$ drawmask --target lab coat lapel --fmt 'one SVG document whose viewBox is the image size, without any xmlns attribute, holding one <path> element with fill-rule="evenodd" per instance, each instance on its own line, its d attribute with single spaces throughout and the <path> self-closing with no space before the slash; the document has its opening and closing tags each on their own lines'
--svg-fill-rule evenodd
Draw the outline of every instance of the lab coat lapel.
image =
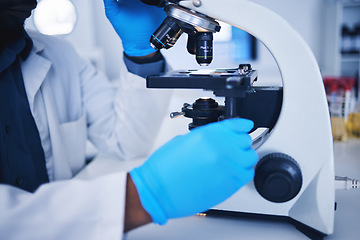
<svg viewBox="0 0 360 240">
<path fill-rule="evenodd" d="M 44 46 L 40 43 L 34 43 L 33 49 L 27 59 L 23 62 L 21 66 L 23 75 L 24 83 L 29 103 L 32 113 L 34 106 L 34 101 L 36 94 L 39 90 L 49 71 L 51 67 L 51 62 L 40 55 L 44 48 Z"/>
<path fill-rule="evenodd" d="M 44 80 L 43 85 L 44 92 L 42 90 L 48 121 L 51 141 L 53 157 L 54 157 L 54 179 L 57 180 L 69 179 L 73 177 L 73 176 L 68 160 L 70 159 L 68 154 L 71 154 L 67 151 L 66 144 L 66 140 L 61 131 L 60 126 L 58 114 L 55 106 L 54 97 L 52 94 L 52 90 L 49 82 Z"/>
<path fill-rule="evenodd" d="M 36 96 L 41 87 L 49 129 L 51 144 L 54 162 L 53 167 L 54 180 L 68 179 L 72 177 L 73 175 L 67 160 L 68 158 L 65 145 L 59 126 L 59 119 L 54 101 L 54 97 L 52 94 L 52 89 L 49 83 L 46 79 L 51 73 L 49 72 L 52 65 L 51 61 L 41 56 L 44 46 L 39 42 L 34 42 L 34 48 L 28 58 L 22 65 L 22 69 L 25 86 L 31 111 L 32 112 L 36 122 L 38 122 L 36 114 L 38 110 L 36 104 Z"/>
</svg>

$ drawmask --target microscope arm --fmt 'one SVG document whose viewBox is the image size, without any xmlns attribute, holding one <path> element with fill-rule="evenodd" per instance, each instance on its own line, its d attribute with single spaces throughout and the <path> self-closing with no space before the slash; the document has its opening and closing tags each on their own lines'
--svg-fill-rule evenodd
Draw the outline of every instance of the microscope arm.
<svg viewBox="0 0 360 240">
<path fill-rule="evenodd" d="M 316 60 L 310 48 L 302 38 L 283 18 L 266 8 L 247 0 L 190 0 L 188 1 L 180 1 L 179 5 L 244 30 L 248 32 L 262 42 L 273 56 L 279 68 L 283 83 L 283 101 L 280 115 L 271 135 L 258 152 L 261 157 L 272 151 L 278 149 L 290 155 L 298 161 L 303 173 L 303 185 L 299 198 L 282 205 L 271 204 L 260 200 L 244 207 L 250 211 L 272 214 L 288 214 L 292 218 L 324 233 L 329 234 L 333 233 L 334 205 L 335 200 L 334 183 L 333 146 L 330 121 L 326 97 L 321 74 Z M 305 205 L 308 212 L 312 212 L 312 216 L 306 215 L 304 209 Z M 314 204 L 306 204 L 310 201 Z"/>
</svg>

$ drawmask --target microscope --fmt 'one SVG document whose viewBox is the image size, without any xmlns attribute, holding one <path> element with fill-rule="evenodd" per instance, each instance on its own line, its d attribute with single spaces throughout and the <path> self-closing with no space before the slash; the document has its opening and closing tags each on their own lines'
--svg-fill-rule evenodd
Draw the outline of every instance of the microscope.
<svg viewBox="0 0 360 240">
<path fill-rule="evenodd" d="M 147 88 L 158 88 L 201 89 L 212 91 L 215 96 L 225 97 L 225 105 L 221 106 L 211 98 L 200 98 L 192 104 L 184 104 L 181 111 L 172 114 L 172 116 L 182 115 L 193 119 L 189 129 L 225 119 L 239 117 L 251 119 L 255 124 L 251 134 L 253 138 L 253 147 L 257 152 L 260 159 L 256 167 L 254 180 L 242 188 L 227 200 L 211 209 L 206 213 L 249 217 L 268 218 L 292 223 L 299 230 L 312 239 L 320 239 L 333 233 L 335 204 L 333 146 L 330 121 L 326 97 L 318 64 L 309 47 L 297 32 L 282 18 L 270 10 L 248 0 L 170 0 L 166 1 L 156 0 L 141 0 L 145 3 L 162 7 L 168 16 L 151 37 L 150 42 L 155 49 L 167 49 L 173 46 L 182 33 L 188 34 L 187 51 L 196 56 L 196 61 L 201 65 L 209 65 L 212 59 L 212 35 L 220 30 L 219 20 L 246 31 L 263 43 L 273 56 L 279 68 L 282 79 L 282 87 L 262 86 L 256 70 L 250 64 L 241 64 L 235 69 L 217 69 L 206 72 L 197 70 L 175 71 L 147 77 Z"/>
</svg>

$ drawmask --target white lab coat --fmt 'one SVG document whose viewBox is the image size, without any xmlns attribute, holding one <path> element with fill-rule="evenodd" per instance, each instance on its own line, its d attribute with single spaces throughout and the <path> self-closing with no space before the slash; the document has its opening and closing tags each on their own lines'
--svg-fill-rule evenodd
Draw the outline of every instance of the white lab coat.
<svg viewBox="0 0 360 240">
<path fill-rule="evenodd" d="M 85 154 L 86 140 L 88 139 L 101 151 L 111 152 L 118 155 L 120 160 L 134 159 L 148 154 L 167 108 L 170 95 L 170 91 L 152 90 L 146 89 L 144 79 L 128 72 L 123 62 L 118 64 L 121 74 L 119 88 L 115 89 L 102 73 L 97 72 L 91 64 L 78 56 L 72 47 L 66 42 L 57 38 L 43 36 L 37 33 L 29 33 L 33 40 L 34 46 L 28 58 L 21 64 L 25 86 L 31 110 L 38 128 L 45 155 L 48 174 L 51 183 L 43 185 L 33 194 L 5 185 L 0 185 L 0 239 L 7 240 L 42 239 L 46 240 L 95 239 L 122 239 L 126 176 L 125 172 L 117 173 L 90 181 L 69 180 L 85 166 Z"/>
</svg>

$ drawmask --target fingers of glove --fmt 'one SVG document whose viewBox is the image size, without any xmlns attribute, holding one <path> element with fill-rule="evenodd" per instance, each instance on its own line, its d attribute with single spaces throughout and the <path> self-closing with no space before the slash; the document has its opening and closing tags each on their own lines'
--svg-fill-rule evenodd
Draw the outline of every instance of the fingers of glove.
<svg viewBox="0 0 360 240">
<path fill-rule="evenodd" d="M 221 139 L 218 140 L 222 142 L 222 145 L 226 146 L 230 150 L 234 148 L 244 149 L 246 150 L 252 147 L 252 139 L 250 135 L 246 133 L 242 133 L 240 134 L 231 132 L 231 133 L 224 135 L 225 136 Z"/>
<path fill-rule="evenodd" d="M 221 125 L 219 126 L 214 125 L 212 128 L 208 128 L 200 129 L 199 127 L 199 132 L 198 130 L 197 134 L 202 135 L 203 142 L 207 142 L 212 145 L 217 146 L 219 151 L 223 150 L 224 151 L 231 151 L 232 148 L 249 149 L 252 145 L 252 139 L 249 134 L 248 134 L 244 132 L 240 133 L 232 131 L 232 130 L 227 128 L 223 128 Z"/>
<path fill-rule="evenodd" d="M 224 155 L 224 157 L 220 164 L 223 164 L 228 167 L 229 172 L 230 171 L 234 170 L 236 172 L 234 173 L 244 170 L 242 169 L 247 169 L 254 168 L 258 161 L 258 155 L 255 150 L 251 149 L 247 149 L 249 150 L 237 150 L 232 152 L 232 153 Z"/>
<path fill-rule="evenodd" d="M 138 0 L 102 0 L 104 1 L 105 11 L 108 17 L 115 17 L 118 15 L 130 10 L 133 10 L 137 12 L 142 11 L 150 6 L 144 4 Z M 146 10 L 144 11 L 148 11 L 150 10 Z"/>
<path fill-rule="evenodd" d="M 119 3 L 115 0 L 104 0 L 106 16 L 110 21 L 121 38 L 128 44 L 132 42 L 144 43 L 150 48 L 149 40 L 151 35 L 161 23 L 166 16 L 165 12 L 160 8 L 144 4 L 138 0 L 121 0 Z M 137 46 L 135 44 L 135 49 Z"/>
<path fill-rule="evenodd" d="M 246 133 L 250 131 L 253 127 L 254 125 L 252 121 L 251 120 L 236 118 L 238 119 L 230 119 L 219 122 L 207 124 L 207 125 L 199 127 L 194 129 L 190 134 L 196 134 L 203 135 L 207 138 L 212 139 L 216 139 L 219 141 L 226 140 L 226 138 L 234 134 L 233 138 L 236 135 Z M 250 141 L 245 141 L 248 142 Z"/>
<path fill-rule="evenodd" d="M 114 8 L 116 8 L 121 0 L 103 0 L 105 7 Z"/>
<path fill-rule="evenodd" d="M 119 4 L 117 0 L 103 0 L 105 9 L 107 11 L 111 11 L 111 12 L 116 10 L 117 12 L 119 8 Z"/>
<path fill-rule="evenodd" d="M 147 6 L 139 0 L 112 0 L 115 2 L 119 5 L 127 5 L 138 6 L 140 4 L 145 5 L 143 6 Z M 106 1 L 111 1 L 109 0 L 103 0 Z"/>
<path fill-rule="evenodd" d="M 231 169 L 229 169 L 228 178 L 230 179 L 227 181 L 229 185 L 230 181 L 235 187 L 236 185 L 237 190 L 248 183 L 254 178 L 255 172 L 254 167 L 244 168 L 234 165 L 233 165 Z"/>
<path fill-rule="evenodd" d="M 219 126 L 220 126 L 234 132 L 239 133 L 249 132 L 254 126 L 254 125 L 253 121 L 247 119 L 239 118 L 235 118 L 233 119 L 229 119 L 219 122 Z"/>
<path fill-rule="evenodd" d="M 252 168 L 250 169 L 245 170 L 247 171 L 243 171 L 237 175 L 234 179 L 236 182 L 238 189 L 239 189 L 243 186 L 247 184 L 253 179 L 255 174 L 255 170 Z"/>
<path fill-rule="evenodd" d="M 141 44 L 143 43 L 134 44 L 130 42 L 131 43 L 127 42 L 125 44 L 123 40 L 123 48 L 125 53 L 129 56 L 134 57 L 138 57 L 148 55 L 156 51 L 156 50 L 151 47 L 150 43 L 147 45 Z M 118 34 L 122 37 L 123 35 Z"/>
<path fill-rule="evenodd" d="M 153 12 L 165 12 L 160 8 L 156 7 L 145 4 L 139 0 L 104 0 L 104 2 L 111 2 L 109 6 L 114 7 L 116 7 L 120 9 L 131 9 L 139 13 L 144 13 L 142 14 Z"/>
</svg>

